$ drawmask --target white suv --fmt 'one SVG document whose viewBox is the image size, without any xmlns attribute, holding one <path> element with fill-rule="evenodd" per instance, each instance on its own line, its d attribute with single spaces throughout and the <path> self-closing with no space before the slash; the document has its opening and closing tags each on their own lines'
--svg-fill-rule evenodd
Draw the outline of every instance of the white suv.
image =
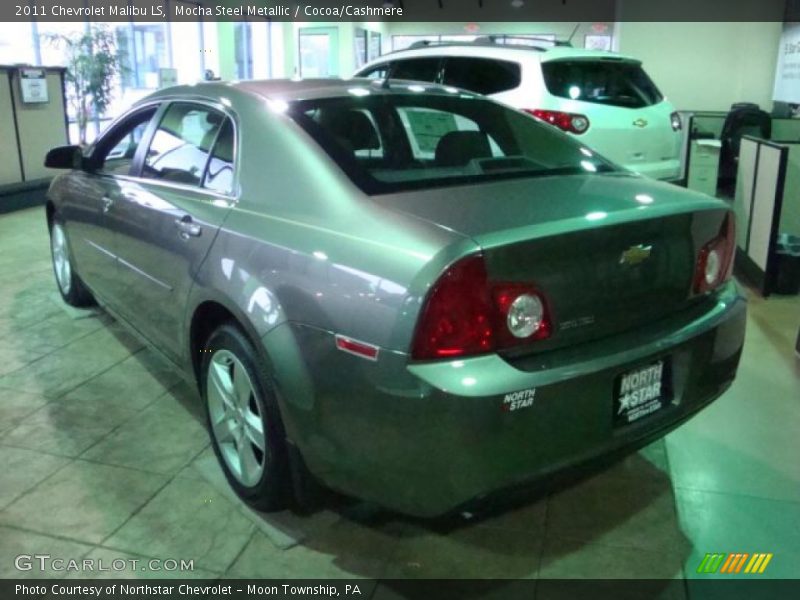
<svg viewBox="0 0 800 600">
<path fill-rule="evenodd" d="M 680 175 L 681 120 L 642 68 L 640 61 L 613 53 L 560 46 L 540 47 L 493 43 L 492 39 L 480 38 L 472 43 L 424 44 L 386 55 L 360 69 L 355 77 L 403 79 L 444 84 L 480 93 L 527 112 L 562 129 L 613 161 L 631 170 L 659 179 L 677 179 Z"/>
</svg>

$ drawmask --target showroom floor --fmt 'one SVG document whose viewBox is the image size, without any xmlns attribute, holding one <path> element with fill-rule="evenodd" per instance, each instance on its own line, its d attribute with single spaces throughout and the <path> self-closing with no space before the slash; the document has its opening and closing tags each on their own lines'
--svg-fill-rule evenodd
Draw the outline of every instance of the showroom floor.
<svg viewBox="0 0 800 600">
<path fill-rule="evenodd" d="M 25 553 L 44 553 L 65 558 L 153 557 L 195 560 L 194 577 L 305 577 L 670 578 L 691 577 L 706 552 L 770 552 L 775 555 L 763 577 L 797 577 L 800 549 L 800 364 L 793 351 L 800 319 L 800 297 L 751 299 L 745 350 L 737 382 L 721 399 L 676 432 L 609 469 L 523 506 L 492 516 L 476 516 L 459 523 L 427 523 L 406 519 L 354 502 L 336 501 L 308 518 L 287 513 L 256 515 L 232 498 L 208 445 L 195 392 L 102 312 L 71 310 L 60 301 L 51 272 L 43 210 L 32 209 L 0 217 L 0 577 L 41 576 L 38 571 L 16 572 L 13 557 Z M 681 598 L 692 588 L 677 582 L 664 595 Z M 395 597 L 391 589 L 378 589 L 373 597 Z M 130 576 L 159 576 L 152 572 L 133 572 Z"/>
</svg>

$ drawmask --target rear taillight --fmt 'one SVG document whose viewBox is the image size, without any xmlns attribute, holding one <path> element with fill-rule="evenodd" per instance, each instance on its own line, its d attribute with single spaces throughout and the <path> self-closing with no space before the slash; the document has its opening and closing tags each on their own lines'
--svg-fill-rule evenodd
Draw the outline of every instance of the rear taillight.
<svg viewBox="0 0 800 600">
<path fill-rule="evenodd" d="M 549 337 L 552 327 L 545 299 L 538 290 L 526 284 L 489 282 L 484 260 L 481 255 L 472 255 L 457 262 L 448 268 L 433 287 L 422 310 L 412 347 L 412 357 L 416 360 L 451 358 L 482 354 Z"/>
<path fill-rule="evenodd" d="M 674 131 L 680 131 L 682 128 L 682 122 L 680 116 L 678 112 L 674 112 L 670 114 L 671 125 Z"/>
<path fill-rule="evenodd" d="M 590 125 L 589 119 L 584 115 L 559 111 L 536 109 L 524 109 L 524 111 L 543 121 L 556 126 L 564 131 L 576 134 L 582 134 L 586 132 Z"/>
<path fill-rule="evenodd" d="M 735 232 L 734 217 L 729 213 L 725 218 L 720 231 L 717 236 L 702 247 L 697 258 L 694 281 L 694 292 L 700 294 L 711 291 L 730 279 L 733 269 L 735 246 Z"/>
</svg>

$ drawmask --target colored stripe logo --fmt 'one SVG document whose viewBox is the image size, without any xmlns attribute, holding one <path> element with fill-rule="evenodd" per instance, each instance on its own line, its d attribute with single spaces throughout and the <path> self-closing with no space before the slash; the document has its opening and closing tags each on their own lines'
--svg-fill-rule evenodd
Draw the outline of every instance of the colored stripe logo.
<svg viewBox="0 0 800 600">
<path fill-rule="evenodd" d="M 704 557 L 697 569 L 697 573 L 704 574 L 762 574 L 773 557 L 773 553 L 755 553 L 751 554 L 747 553 L 707 553 Z"/>
</svg>

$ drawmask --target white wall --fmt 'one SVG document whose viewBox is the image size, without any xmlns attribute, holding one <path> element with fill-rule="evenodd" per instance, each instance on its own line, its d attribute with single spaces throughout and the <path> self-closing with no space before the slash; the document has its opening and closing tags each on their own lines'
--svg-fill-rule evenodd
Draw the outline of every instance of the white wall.
<svg viewBox="0 0 800 600">
<path fill-rule="evenodd" d="M 732 103 L 743 101 L 755 102 L 768 111 L 772 109 L 772 93 L 782 22 L 628 22 L 617 23 L 617 36 L 620 53 L 631 55 L 643 61 L 645 68 L 661 90 L 677 109 L 727 111 Z"/>
</svg>

